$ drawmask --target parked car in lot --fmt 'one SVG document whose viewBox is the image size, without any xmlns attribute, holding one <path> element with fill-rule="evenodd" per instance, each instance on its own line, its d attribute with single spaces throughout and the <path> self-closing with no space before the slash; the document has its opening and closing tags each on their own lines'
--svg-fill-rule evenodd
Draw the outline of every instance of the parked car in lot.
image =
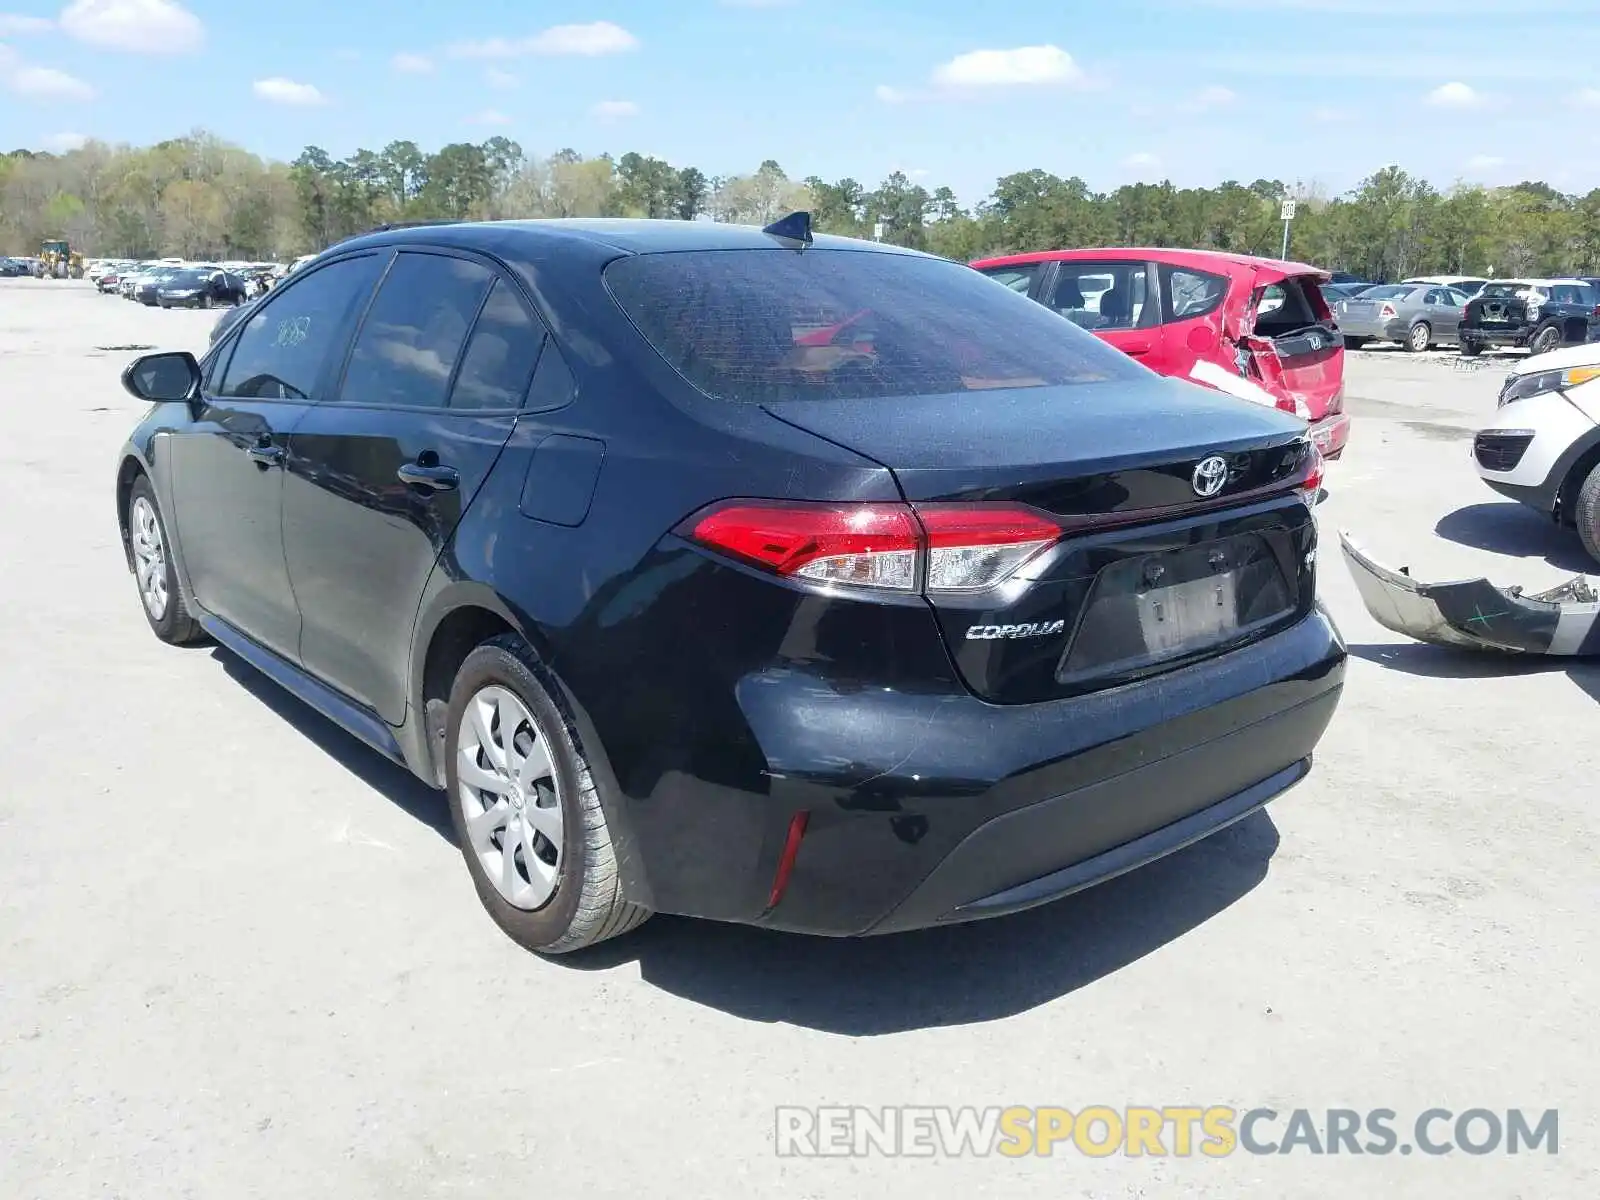
<svg viewBox="0 0 1600 1200">
<path fill-rule="evenodd" d="M 153 406 L 122 451 L 115 512 L 144 613 L 157 636 L 174 644 L 208 636 L 445 793 L 477 894 L 504 930 L 535 950 L 570 951 L 632 928 L 655 910 L 840 936 L 879 933 L 1008 913 L 1075 891 L 1220 829 L 1302 779 L 1340 696 L 1346 648 L 1316 601 L 1314 492 L 1322 463 L 1302 420 L 1152 372 L 1045 309 L 942 259 L 871 243 L 817 236 L 802 213 L 762 230 L 721 224 L 611 220 L 461 224 L 390 230 L 338 244 L 255 302 L 198 362 L 185 352 L 143 356 L 123 374 L 129 392 Z"/>
<path fill-rule="evenodd" d="M 1398 342 L 1411 352 L 1420 353 L 1437 344 L 1455 345 L 1462 316 L 1468 296 L 1445 286 L 1406 283 L 1393 285 L 1378 285 L 1338 304 L 1334 313 L 1347 349 L 1358 349 L 1374 340 Z"/>
<path fill-rule="evenodd" d="M 1563 526 L 1575 529 L 1591 557 L 1600 563 L 1600 341 L 1558 349 L 1517 361 L 1501 389 L 1496 417 L 1474 436 L 1473 452 L 1478 474 L 1489 487 L 1548 516 Z"/>
<path fill-rule="evenodd" d="M 974 261 L 972 267 L 1061 315 L 1162 374 L 1193 380 L 1239 397 L 1292 412 L 1308 422 L 1314 440 L 1328 459 L 1340 457 L 1348 437 L 1349 417 L 1343 410 L 1343 343 L 1319 286 L 1330 281 L 1328 274 L 1308 265 L 1209 251 L 1133 248 L 1051 251 Z"/>
<path fill-rule="evenodd" d="M 248 296 L 248 285 L 241 277 L 219 268 L 209 269 L 203 267 L 178 271 L 161 279 L 156 289 L 156 301 L 163 308 L 181 307 L 200 308 L 242 304 Z"/>
<path fill-rule="evenodd" d="M 1492 280 L 1467 304 L 1459 332 L 1462 355 L 1474 356 L 1491 347 L 1527 348 L 1534 354 L 1543 354 L 1565 345 L 1580 345 L 1600 335 L 1600 294 L 1579 279 Z"/>
<path fill-rule="evenodd" d="M 147 306 L 156 306 L 159 302 L 159 294 L 161 289 L 184 273 L 183 268 L 173 267 L 166 267 L 146 273 L 137 282 L 133 291 L 132 298 Z"/>
</svg>

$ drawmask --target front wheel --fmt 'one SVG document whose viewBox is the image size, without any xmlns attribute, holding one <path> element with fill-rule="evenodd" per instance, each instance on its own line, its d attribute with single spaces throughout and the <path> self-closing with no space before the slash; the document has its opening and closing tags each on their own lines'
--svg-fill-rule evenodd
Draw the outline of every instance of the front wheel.
<svg viewBox="0 0 1600 1200">
<path fill-rule="evenodd" d="M 1600 564 L 1600 464 L 1592 469 L 1579 488 L 1573 515 L 1582 544 L 1591 558 Z"/>
<path fill-rule="evenodd" d="M 1547 353 L 1556 349 L 1560 346 L 1562 339 L 1561 331 L 1556 325 L 1550 325 L 1540 330 L 1535 336 L 1530 346 L 1530 352 L 1535 355 Z"/>
<path fill-rule="evenodd" d="M 467 656 L 453 683 L 446 719 L 446 788 L 455 833 L 480 900 L 502 930 L 524 947 L 547 955 L 575 951 L 634 929 L 652 915 L 648 909 L 624 899 L 614 843 L 586 758 L 552 693 L 558 686 L 524 641 L 513 634 L 487 641 Z"/>
<path fill-rule="evenodd" d="M 179 584 L 162 515 L 149 479 L 142 475 L 134 482 L 130 495 L 128 519 L 128 536 L 141 605 L 150 626 L 159 639 L 170 644 L 180 645 L 202 640 L 204 636 L 199 624 L 190 615 Z"/>
<path fill-rule="evenodd" d="M 1432 331 L 1430 325 L 1426 322 L 1418 322 L 1409 332 L 1406 344 L 1407 350 L 1412 353 L 1422 353 L 1428 349 L 1432 338 Z"/>
<path fill-rule="evenodd" d="M 213 297 L 208 293 L 201 296 L 200 306 L 205 309 L 209 309 L 213 307 Z"/>
</svg>

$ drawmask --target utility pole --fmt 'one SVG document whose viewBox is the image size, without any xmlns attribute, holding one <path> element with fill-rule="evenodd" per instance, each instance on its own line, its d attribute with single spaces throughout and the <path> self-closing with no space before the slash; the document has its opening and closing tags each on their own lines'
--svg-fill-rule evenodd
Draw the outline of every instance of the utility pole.
<svg viewBox="0 0 1600 1200">
<path fill-rule="evenodd" d="M 1290 227 L 1296 212 L 1296 200 L 1286 197 L 1281 201 L 1280 218 L 1283 222 L 1283 234 L 1281 259 L 1287 260 L 1290 236 Z"/>
</svg>

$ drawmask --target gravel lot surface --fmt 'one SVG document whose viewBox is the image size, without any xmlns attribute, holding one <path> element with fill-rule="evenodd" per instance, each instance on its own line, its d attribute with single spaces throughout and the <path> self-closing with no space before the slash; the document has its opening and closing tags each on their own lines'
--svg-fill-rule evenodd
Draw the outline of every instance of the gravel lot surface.
<svg viewBox="0 0 1600 1200">
<path fill-rule="evenodd" d="M 1364 351 L 1347 368 L 1355 427 L 1345 461 L 1330 467 L 1321 586 L 1353 652 L 1345 698 L 1310 779 L 1263 814 L 1165 862 L 1041 910 L 978 926 L 864 942 L 826 942 L 665 918 L 577 962 L 545 962 L 514 947 L 478 908 L 439 797 L 217 649 L 172 650 L 150 636 L 116 543 L 112 489 L 116 452 L 142 409 L 117 386 L 132 345 L 203 348 L 213 315 L 145 309 L 71 282 L 0 280 L 0 554 L 11 566 L 0 684 L 0 1197 L 26 1198 L 643 1196 L 772 1197 L 1219 1197 L 1550 1198 L 1600 1195 L 1594 1005 L 1599 974 L 1596 791 L 1600 667 L 1522 665 L 1397 643 L 1363 611 L 1332 534 L 1347 525 L 1379 556 L 1424 578 L 1481 574 L 1534 589 L 1587 568 L 1577 542 L 1482 487 L 1467 460 L 1471 429 L 1492 409 L 1500 370 L 1455 370 L 1453 356 Z M 773 1155 L 774 1105 L 1211 1105 L 1397 1110 L 1401 1127 L 1427 1107 L 1561 1109 L 1558 1156 L 1110 1158 L 780 1160 Z"/>
</svg>

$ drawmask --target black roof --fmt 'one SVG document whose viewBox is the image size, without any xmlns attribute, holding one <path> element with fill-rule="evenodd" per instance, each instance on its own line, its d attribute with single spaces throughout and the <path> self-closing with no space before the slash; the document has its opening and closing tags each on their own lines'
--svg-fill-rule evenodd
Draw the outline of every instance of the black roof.
<svg viewBox="0 0 1600 1200">
<path fill-rule="evenodd" d="M 407 240 L 468 247 L 488 242 L 503 245 L 526 239 L 529 244 L 579 241 L 625 254 L 703 250 L 783 248 L 785 243 L 756 227 L 715 222 L 657 219 L 597 218 L 557 218 L 448 223 L 419 223 L 385 228 L 338 243 L 339 250 L 359 245 L 380 245 Z M 921 256 L 921 252 L 859 239 L 819 234 L 814 239 L 814 248 L 868 250 Z"/>
</svg>

